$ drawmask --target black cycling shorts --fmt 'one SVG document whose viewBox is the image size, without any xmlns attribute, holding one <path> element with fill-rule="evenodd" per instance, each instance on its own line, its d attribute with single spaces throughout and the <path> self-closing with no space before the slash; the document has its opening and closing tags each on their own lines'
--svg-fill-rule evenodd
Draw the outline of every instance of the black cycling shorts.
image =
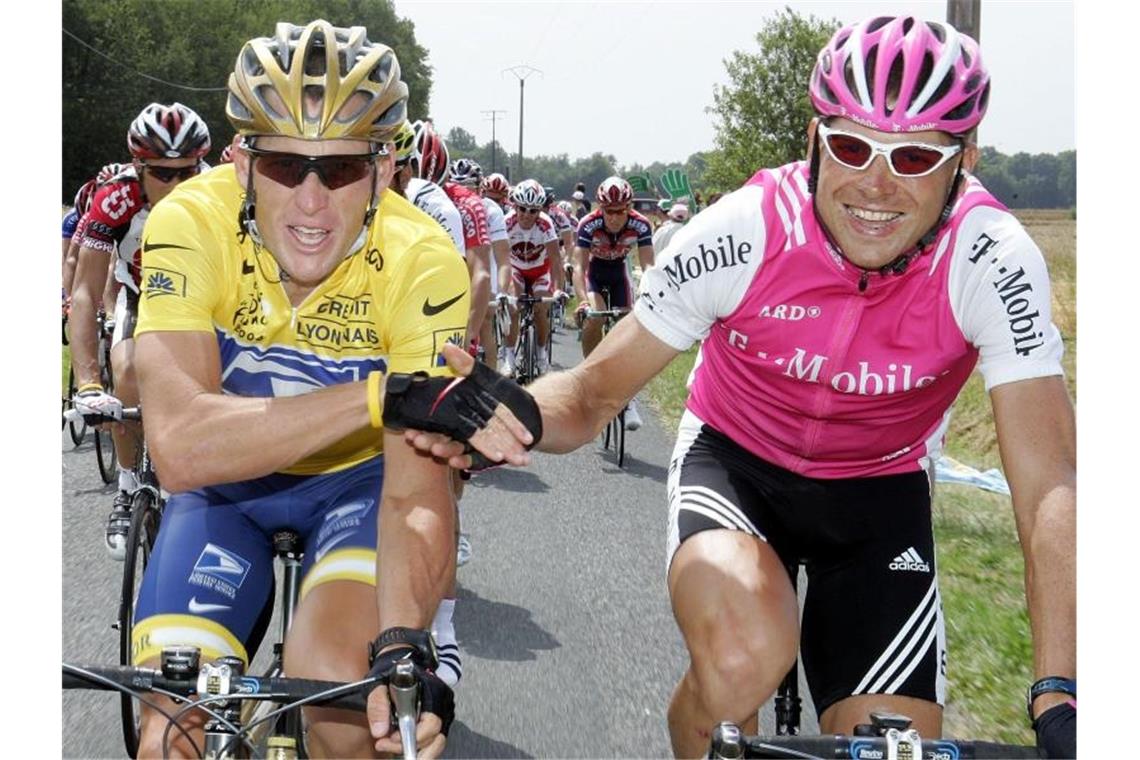
<svg viewBox="0 0 1140 760">
<path fill-rule="evenodd" d="M 787 565 L 804 564 L 808 580 L 801 624 L 801 656 L 817 715 L 842 698 L 862 694 L 896 694 L 944 704 L 946 687 L 945 629 L 936 572 L 932 527 L 930 482 L 925 471 L 876 477 L 825 480 L 805 477 L 762 460 L 685 411 L 669 472 L 669 563 L 684 540 L 705 529 L 741 530 L 767 542 Z"/>
<path fill-rule="evenodd" d="M 590 257 L 587 264 L 586 278 L 587 291 L 591 293 L 601 293 L 608 290 L 609 296 L 609 308 L 615 309 L 633 307 L 633 288 L 625 258 L 617 259 L 601 259 Z"/>
</svg>

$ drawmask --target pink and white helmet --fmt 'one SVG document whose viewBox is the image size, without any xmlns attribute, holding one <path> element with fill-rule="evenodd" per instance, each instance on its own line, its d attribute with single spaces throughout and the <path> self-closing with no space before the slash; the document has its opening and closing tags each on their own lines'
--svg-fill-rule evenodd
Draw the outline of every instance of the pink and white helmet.
<svg viewBox="0 0 1140 760">
<path fill-rule="evenodd" d="M 874 18 L 839 29 L 820 53 L 810 79 L 809 94 L 816 111 L 824 117 L 839 116 L 884 132 L 910 132 L 935 130 L 962 135 L 977 126 L 987 109 L 990 81 L 976 41 L 944 22 L 926 22 L 912 16 Z"/>
</svg>

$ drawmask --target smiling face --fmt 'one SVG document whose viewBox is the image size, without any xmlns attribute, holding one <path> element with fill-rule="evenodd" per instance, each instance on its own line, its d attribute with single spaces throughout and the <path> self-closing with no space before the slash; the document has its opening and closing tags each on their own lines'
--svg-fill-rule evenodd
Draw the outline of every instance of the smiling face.
<svg viewBox="0 0 1140 760">
<path fill-rule="evenodd" d="M 884 155 L 875 155 L 869 167 L 861 170 L 851 168 L 835 160 L 821 143 L 818 185 L 814 200 L 818 215 L 848 260 L 861 267 L 871 269 L 882 267 L 913 247 L 924 234 L 934 226 L 942 211 L 959 163 L 966 170 L 972 169 L 977 157 L 976 145 L 968 144 L 960 154 L 948 160 L 931 173 L 921 177 L 901 177 L 892 172 Z M 897 143 L 923 143 L 942 146 L 955 145 L 954 136 L 938 131 L 892 134 L 871 129 L 842 118 L 833 118 L 827 124 L 833 128 L 860 135 L 887 145 Z M 818 122 L 813 122 L 809 132 L 809 144 L 814 143 Z"/>
<path fill-rule="evenodd" d="M 334 190 L 328 188 L 315 171 L 310 171 L 297 186 L 291 188 L 269 178 L 257 170 L 257 159 L 240 149 L 235 152 L 234 161 L 238 179 L 244 188 L 252 168 L 256 203 L 256 221 L 266 246 L 290 277 L 286 287 L 291 295 L 307 293 L 328 277 L 344 258 L 360 233 L 374 184 L 378 193 L 389 185 L 394 167 L 391 155 L 378 157 L 374 170 L 369 170 L 361 179 Z M 359 155 L 369 153 L 369 142 L 358 140 L 330 140 L 310 141 L 278 136 L 266 136 L 256 139 L 256 150 L 289 153 L 306 156 Z"/>
</svg>

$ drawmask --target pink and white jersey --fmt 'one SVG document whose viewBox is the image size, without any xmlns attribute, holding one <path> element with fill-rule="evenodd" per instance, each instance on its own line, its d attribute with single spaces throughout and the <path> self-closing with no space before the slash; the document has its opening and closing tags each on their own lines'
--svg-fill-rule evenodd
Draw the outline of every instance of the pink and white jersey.
<svg viewBox="0 0 1140 760">
<path fill-rule="evenodd" d="M 872 477 L 928 468 L 939 454 L 953 401 L 979 359 L 986 388 L 1025 379 L 1061 374 L 1062 340 L 1051 320 L 1050 284 L 1042 255 L 1018 221 L 971 176 L 950 219 L 929 250 L 897 275 L 872 274 L 860 291 L 861 270 L 843 259 L 827 241 L 813 211 L 805 161 L 757 173 L 749 183 L 702 212 L 676 234 L 642 279 L 635 315 L 655 336 L 680 351 L 703 339 L 687 405 L 687 411 L 767 461 L 814 478 Z"/>
<path fill-rule="evenodd" d="M 140 241 L 144 224 L 150 208 L 143 195 L 142 187 L 132 166 L 96 190 L 89 212 L 80 222 L 85 225 L 79 245 L 117 255 L 115 270 L 115 279 L 139 293 L 139 278 L 141 270 Z"/>
<path fill-rule="evenodd" d="M 546 250 L 546 244 L 557 240 L 553 222 L 545 213 L 540 213 L 532 226 L 528 229 L 523 229 L 519 222 L 518 212 L 513 209 L 506 215 L 505 222 L 509 238 L 511 254 L 511 265 L 518 269 L 535 269 L 549 265 Z"/>
</svg>

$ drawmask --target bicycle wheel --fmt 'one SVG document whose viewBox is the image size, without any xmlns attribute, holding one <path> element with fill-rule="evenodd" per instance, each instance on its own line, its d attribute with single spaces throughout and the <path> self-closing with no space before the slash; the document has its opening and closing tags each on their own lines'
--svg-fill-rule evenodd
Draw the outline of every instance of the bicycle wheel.
<svg viewBox="0 0 1140 760">
<path fill-rule="evenodd" d="M 94 438 L 98 467 L 102 481 L 106 484 L 112 483 L 117 477 L 117 460 L 112 437 L 109 430 L 101 430 L 97 426 L 94 430 Z"/>
<path fill-rule="evenodd" d="M 74 446 L 79 446 L 84 438 L 86 433 L 87 426 L 85 421 L 81 418 L 67 422 L 69 434 Z M 72 407 L 71 399 L 74 398 L 76 387 L 74 374 L 74 370 L 72 367 L 69 372 L 67 396 L 64 402 L 64 406 L 65 410 Z"/>
<path fill-rule="evenodd" d="M 135 604 L 143 575 L 153 548 L 161 517 L 160 509 L 155 504 L 153 491 L 141 489 L 134 496 L 131 508 L 131 521 L 128 533 L 120 600 L 118 623 L 121 665 L 132 665 L 131 642 Z M 137 757 L 139 734 L 139 711 L 137 702 L 127 694 L 121 697 L 121 719 L 124 743 L 129 757 Z"/>
<path fill-rule="evenodd" d="M 624 407 L 613 423 L 615 431 L 615 451 L 617 455 L 618 468 L 622 468 L 624 463 L 626 430 L 625 426 L 626 410 Z"/>
</svg>

